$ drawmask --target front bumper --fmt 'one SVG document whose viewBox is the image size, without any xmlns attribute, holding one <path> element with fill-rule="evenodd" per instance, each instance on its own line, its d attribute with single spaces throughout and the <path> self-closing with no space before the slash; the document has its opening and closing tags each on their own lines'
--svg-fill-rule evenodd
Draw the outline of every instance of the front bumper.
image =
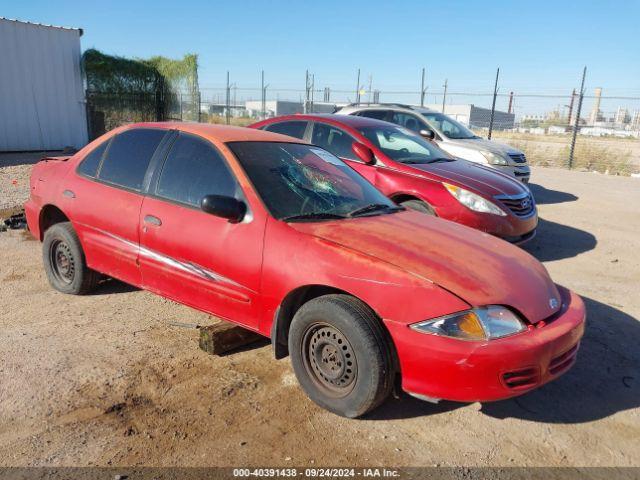
<svg viewBox="0 0 640 480">
<path fill-rule="evenodd" d="M 502 216 L 486 213 L 474 212 L 453 199 L 445 205 L 436 205 L 436 212 L 439 217 L 456 222 L 498 237 L 515 244 L 521 244 L 525 243 L 533 238 L 538 222 L 537 210 L 527 217 L 519 217 L 512 213 Z M 494 203 L 499 203 L 499 202 L 493 199 Z"/>
<path fill-rule="evenodd" d="M 504 166 L 492 165 L 488 165 L 491 167 L 499 171 L 517 179 L 525 183 L 529 183 L 531 173 L 530 168 L 528 164 L 513 164 Z"/>
<path fill-rule="evenodd" d="M 585 306 L 577 294 L 558 286 L 563 302 L 560 312 L 543 322 L 539 322 L 523 333 L 495 340 L 482 342 L 470 342 L 416 332 L 403 323 L 392 321 L 385 321 L 395 344 L 400 363 L 403 390 L 416 396 L 465 402 L 499 400 L 523 394 L 559 377 L 574 364 L 580 340 L 584 332 Z"/>
</svg>

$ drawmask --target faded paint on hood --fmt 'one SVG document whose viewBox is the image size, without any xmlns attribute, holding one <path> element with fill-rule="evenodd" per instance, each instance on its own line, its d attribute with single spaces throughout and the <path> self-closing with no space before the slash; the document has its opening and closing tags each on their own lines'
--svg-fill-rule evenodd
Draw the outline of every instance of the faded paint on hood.
<svg viewBox="0 0 640 480">
<path fill-rule="evenodd" d="M 559 309 L 550 307 L 550 299 L 561 300 L 558 291 L 542 264 L 523 250 L 494 237 L 461 225 L 412 211 L 404 211 L 399 213 L 325 222 L 300 222 L 288 224 L 295 230 L 362 253 L 386 262 L 420 278 L 429 280 L 455 294 L 473 306 L 496 304 L 509 305 L 523 314 L 530 322 L 535 323 L 550 316 Z"/>
<path fill-rule="evenodd" d="M 509 176 L 487 167 L 471 162 L 464 160 L 454 160 L 454 161 L 431 163 L 432 164 L 411 164 L 410 167 L 439 176 L 444 181 L 450 180 L 459 185 L 488 197 L 492 197 L 498 195 L 517 195 L 528 192 L 528 188 L 521 182 Z"/>
</svg>

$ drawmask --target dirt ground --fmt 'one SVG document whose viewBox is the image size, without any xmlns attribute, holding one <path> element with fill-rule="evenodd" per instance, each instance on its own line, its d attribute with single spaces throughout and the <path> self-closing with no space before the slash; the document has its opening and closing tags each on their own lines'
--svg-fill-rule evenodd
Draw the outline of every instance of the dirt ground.
<svg viewBox="0 0 640 480">
<path fill-rule="evenodd" d="M 111 280 L 90 296 L 76 297 L 56 293 L 47 284 L 41 264 L 40 244 L 18 230 L 0 234 L 0 466 L 248 466 L 640 466 L 640 179 L 534 167 L 532 179 L 541 217 L 539 235 L 526 249 L 545 263 L 553 278 L 584 296 L 588 310 L 588 328 L 575 367 L 559 380 L 518 399 L 488 404 L 425 403 L 406 396 L 390 400 L 367 418 L 356 420 L 341 419 L 315 406 L 298 387 L 288 359 L 275 361 L 267 342 L 219 358 L 198 350 L 198 331 L 187 324 L 208 325 L 216 320 L 186 307 Z"/>
</svg>

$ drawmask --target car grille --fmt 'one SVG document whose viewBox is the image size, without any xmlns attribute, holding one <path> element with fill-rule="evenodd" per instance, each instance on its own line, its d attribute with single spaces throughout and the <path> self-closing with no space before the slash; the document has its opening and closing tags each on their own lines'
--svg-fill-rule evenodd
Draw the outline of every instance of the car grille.
<svg viewBox="0 0 640 480">
<path fill-rule="evenodd" d="M 533 197 L 530 193 L 516 196 L 508 196 L 504 195 L 494 197 L 497 199 L 512 212 L 517 216 L 523 218 L 532 215 L 535 211 L 535 203 Z"/>
<path fill-rule="evenodd" d="M 508 154 L 510 158 L 516 162 L 517 163 L 525 163 L 527 162 L 526 157 L 524 154 Z"/>
</svg>

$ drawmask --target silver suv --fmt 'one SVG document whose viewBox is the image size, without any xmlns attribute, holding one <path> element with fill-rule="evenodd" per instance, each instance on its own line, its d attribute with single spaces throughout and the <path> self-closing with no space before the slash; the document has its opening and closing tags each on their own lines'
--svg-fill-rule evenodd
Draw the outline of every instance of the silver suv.
<svg viewBox="0 0 640 480">
<path fill-rule="evenodd" d="M 529 183 L 530 169 L 525 156 L 523 152 L 507 145 L 481 138 L 459 122 L 446 115 L 427 108 L 396 104 L 384 104 L 358 105 L 352 104 L 338 110 L 336 114 L 355 115 L 383 120 L 402 126 L 436 142 L 444 150 L 455 157 L 487 165 L 518 179 L 525 183 Z"/>
</svg>

